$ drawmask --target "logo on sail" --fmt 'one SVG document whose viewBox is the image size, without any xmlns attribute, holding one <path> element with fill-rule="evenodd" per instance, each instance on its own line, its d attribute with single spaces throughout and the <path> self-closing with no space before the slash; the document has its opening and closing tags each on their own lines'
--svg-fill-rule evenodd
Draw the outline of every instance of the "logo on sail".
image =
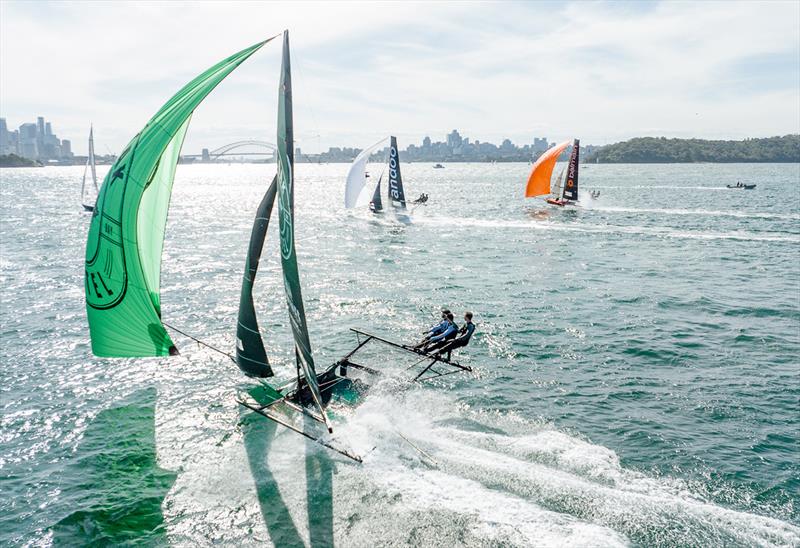
<svg viewBox="0 0 800 548">
<path fill-rule="evenodd" d="M 127 183 L 126 173 L 127 163 L 121 165 L 115 166 L 102 190 L 102 204 L 99 197 L 92 215 L 89 241 L 95 240 L 95 247 L 90 257 L 88 246 L 85 267 L 85 291 L 87 304 L 96 309 L 111 309 L 122 301 L 127 287 L 127 271 L 124 254 L 121 220 L 122 216 L 125 187 Z"/>
<path fill-rule="evenodd" d="M 293 214 L 291 208 L 291 187 L 292 183 L 291 168 L 288 161 L 288 156 L 284 152 L 279 154 L 278 170 L 279 192 L 279 227 L 281 254 L 283 259 L 289 259 L 293 252 Z"/>
<path fill-rule="evenodd" d="M 397 158 L 398 154 L 395 146 L 391 146 L 390 149 L 389 172 L 390 190 L 392 198 L 399 201 L 400 197 L 398 181 L 397 177 L 398 171 L 397 172 L 398 160 Z"/>
</svg>

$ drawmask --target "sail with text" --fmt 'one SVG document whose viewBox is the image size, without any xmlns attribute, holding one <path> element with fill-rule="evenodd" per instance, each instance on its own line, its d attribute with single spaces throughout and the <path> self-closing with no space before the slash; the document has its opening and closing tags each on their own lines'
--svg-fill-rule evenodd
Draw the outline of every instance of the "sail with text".
<svg viewBox="0 0 800 548">
<path fill-rule="evenodd" d="M 396 210 L 406 210 L 406 203 L 400 167 L 399 154 L 396 137 L 391 135 L 390 143 L 388 172 L 389 178 L 388 193 L 389 201 Z"/>
<path fill-rule="evenodd" d="M 96 198 L 99 193 L 99 189 L 96 172 L 96 165 L 93 135 L 93 128 L 91 125 L 88 143 L 88 151 L 87 160 L 83 174 L 81 188 L 81 202 L 85 211 L 94 211 L 94 206 L 87 203 L 86 196 L 86 184 L 87 172 L 90 172 L 95 191 L 94 195 Z"/>
<path fill-rule="evenodd" d="M 349 209 L 354 207 L 359 203 L 359 199 L 366 185 L 367 180 L 366 167 L 370 157 L 374 153 L 386 142 L 387 138 L 385 137 L 371 145 L 358 154 L 351 166 L 347 176 L 345 191 L 345 208 Z M 365 202 L 361 202 L 362 206 Z"/>
<path fill-rule="evenodd" d="M 567 167 L 566 180 L 564 187 L 563 196 L 563 200 L 578 201 L 578 186 L 579 164 L 579 140 L 575 138 Z"/>
<path fill-rule="evenodd" d="M 213 66 L 192 80 L 167 102 L 125 148 L 106 176 L 98 195 L 87 238 L 85 266 L 85 298 L 93 354 L 104 357 L 138 357 L 175 355 L 177 350 L 162 322 L 160 278 L 164 234 L 175 172 L 184 138 L 193 112 L 209 93 L 237 67 L 272 39 L 271 38 L 241 51 Z"/>
<path fill-rule="evenodd" d="M 279 90 L 277 146 L 277 171 L 280 244 L 282 271 L 291 326 L 295 344 L 295 354 L 298 371 L 302 370 L 304 378 L 298 380 L 298 388 L 304 383 L 310 391 L 313 401 L 329 431 L 333 431 L 326 415 L 317 379 L 314 360 L 310 342 L 301 290 L 294 235 L 294 154 L 291 74 L 288 32 L 284 32 L 283 52 Z"/>
</svg>

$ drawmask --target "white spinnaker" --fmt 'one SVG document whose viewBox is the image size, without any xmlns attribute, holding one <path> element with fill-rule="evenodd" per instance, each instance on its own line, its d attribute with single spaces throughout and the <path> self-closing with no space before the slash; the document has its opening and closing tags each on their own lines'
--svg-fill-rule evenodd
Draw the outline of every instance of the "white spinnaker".
<svg viewBox="0 0 800 548">
<path fill-rule="evenodd" d="M 350 208 L 355 207 L 366 183 L 366 166 L 371 155 L 376 149 L 388 140 L 388 137 L 384 137 L 376 143 L 365 149 L 355 158 L 348 173 L 345 191 L 345 207 Z"/>
</svg>

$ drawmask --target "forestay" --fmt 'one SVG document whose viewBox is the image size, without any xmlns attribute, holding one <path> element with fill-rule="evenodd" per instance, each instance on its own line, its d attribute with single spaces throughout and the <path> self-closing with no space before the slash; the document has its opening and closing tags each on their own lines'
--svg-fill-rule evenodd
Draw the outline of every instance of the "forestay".
<svg viewBox="0 0 800 548">
<path fill-rule="evenodd" d="M 161 258 L 165 226 L 175 171 L 184 137 L 193 111 L 222 80 L 271 39 L 252 46 L 218 63 L 194 79 L 169 100 L 127 146 L 109 171 L 100 190 L 87 238 L 85 270 L 85 292 L 92 347 L 95 355 L 105 357 L 129 357 L 164 356 L 176 353 L 176 349 L 161 321 L 160 282 Z"/>
</svg>

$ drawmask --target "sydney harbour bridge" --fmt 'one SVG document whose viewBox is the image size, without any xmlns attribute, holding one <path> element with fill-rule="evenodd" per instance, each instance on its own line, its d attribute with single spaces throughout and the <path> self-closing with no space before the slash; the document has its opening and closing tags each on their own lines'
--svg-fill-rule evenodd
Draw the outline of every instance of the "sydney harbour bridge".
<svg viewBox="0 0 800 548">
<path fill-rule="evenodd" d="M 209 148 L 203 148 L 201 154 L 182 154 L 180 158 L 192 161 L 200 160 L 202 162 L 214 162 L 225 161 L 226 158 L 254 157 L 255 159 L 274 160 L 277 149 L 277 145 L 264 141 L 250 140 L 236 141 L 209 151 Z"/>
</svg>

